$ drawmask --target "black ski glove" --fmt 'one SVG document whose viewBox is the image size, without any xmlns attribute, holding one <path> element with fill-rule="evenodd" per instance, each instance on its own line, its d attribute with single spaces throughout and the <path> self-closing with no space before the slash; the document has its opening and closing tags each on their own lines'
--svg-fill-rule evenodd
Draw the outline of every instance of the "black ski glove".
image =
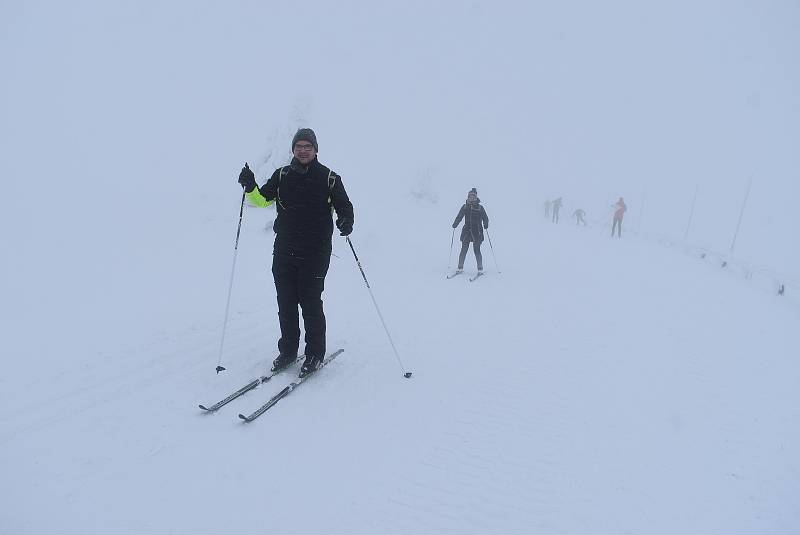
<svg viewBox="0 0 800 535">
<path fill-rule="evenodd" d="M 247 163 L 242 169 L 239 176 L 238 181 L 242 186 L 248 193 L 253 191 L 257 186 L 254 174 Z"/>
<path fill-rule="evenodd" d="M 347 236 L 351 234 L 353 230 L 353 220 L 348 218 L 340 218 L 342 219 L 337 219 L 336 224 L 337 227 L 340 231 L 340 236 Z"/>
<path fill-rule="evenodd" d="M 453 229 L 456 229 L 458 226 L 457 222 L 456 224 L 455 222 L 452 226 Z"/>
<path fill-rule="evenodd" d="M 484 229 L 488 229 L 489 224 L 487 222 L 484 226 Z"/>
</svg>

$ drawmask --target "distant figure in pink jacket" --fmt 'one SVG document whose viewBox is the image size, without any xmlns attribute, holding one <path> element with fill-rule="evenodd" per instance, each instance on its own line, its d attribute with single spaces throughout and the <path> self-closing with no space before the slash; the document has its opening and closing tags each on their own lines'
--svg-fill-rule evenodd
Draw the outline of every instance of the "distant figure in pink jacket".
<svg viewBox="0 0 800 535">
<path fill-rule="evenodd" d="M 614 236 L 615 229 L 617 232 L 617 237 L 621 239 L 621 230 L 624 214 L 627 209 L 627 207 L 622 197 L 621 196 L 613 208 L 616 208 L 614 214 L 611 237 L 615 237 Z"/>
</svg>

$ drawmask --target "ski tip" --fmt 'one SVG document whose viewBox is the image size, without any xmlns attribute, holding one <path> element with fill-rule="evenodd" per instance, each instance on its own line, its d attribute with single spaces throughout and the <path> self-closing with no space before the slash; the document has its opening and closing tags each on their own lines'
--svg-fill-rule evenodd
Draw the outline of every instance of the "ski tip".
<svg viewBox="0 0 800 535">
<path fill-rule="evenodd" d="M 227 369 L 221 366 L 217 366 L 216 368 L 216 372 L 218 375 L 221 371 L 225 371 Z"/>
<path fill-rule="evenodd" d="M 249 421 L 248 417 L 242 414 L 239 414 L 238 417 L 244 421 L 246 422 L 250 422 Z"/>
<path fill-rule="evenodd" d="M 404 375 L 405 378 L 411 378 L 412 376 L 412 372 L 406 372 Z"/>
<path fill-rule="evenodd" d="M 199 408 L 205 411 L 209 411 L 211 409 L 209 409 L 203 405 L 201 404 L 200 403 Z"/>
</svg>

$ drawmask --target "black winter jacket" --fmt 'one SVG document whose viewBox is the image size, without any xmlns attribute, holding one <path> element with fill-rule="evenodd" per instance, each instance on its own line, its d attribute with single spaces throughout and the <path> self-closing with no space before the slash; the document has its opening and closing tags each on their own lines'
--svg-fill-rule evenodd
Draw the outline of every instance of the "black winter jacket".
<svg viewBox="0 0 800 535">
<path fill-rule="evenodd" d="M 461 233 L 460 240 L 465 243 L 474 242 L 480 244 L 484 239 L 484 228 L 488 228 L 489 220 L 485 210 L 479 200 L 474 203 L 465 203 L 461 208 L 452 226 L 456 228 L 463 218 L 465 223 Z"/>
<path fill-rule="evenodd" d="M 276 234 L 274 245 L 274 254 L 304 257 L 331 253 L 333 228 L 332 209 L 335 209 L 338 219 L 354 219 L 353 207 L 344 188 L 341 177 L 315 159 L 306 167 L 294 158 L 289 166 L 277 169 L 259 191 L 266 200 L 276 200 L 277 216 L 273 227 Z"/>
</svg>

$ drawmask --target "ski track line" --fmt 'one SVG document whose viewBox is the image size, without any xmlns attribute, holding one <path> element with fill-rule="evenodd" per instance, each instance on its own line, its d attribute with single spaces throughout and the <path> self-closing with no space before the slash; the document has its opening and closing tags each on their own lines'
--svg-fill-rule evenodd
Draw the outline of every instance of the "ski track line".
<svg viewBox="0 0 800 535">
<path fill-rule="evenodd" d="M 209 359 L 197 359 L 195 353 L 181 349 L 172 349 L 166 353 L 149 360 L 149 365 L 129 372 L 123 372 L 55 397 L 7 413 L 0 421 L 7 425 L 0 437 L 0 445 L 10 441 L 21 433 L 34 432 L 68 419 L 77 417 L 100 405 L 107 406 L 116 401 L 142 394 L 143 390 L 166 382 L 176 377 L 196 376 L 200 373 L 200 369 L 211 365 Z M 53 407 L 64 403 L 69 400 L 69 408 L 60 412 L 54 412 Z M 14 426 L 13 422 L 23 420 L 25 422 Z"/>
<path fill-rule="evenodd" d="M 25 416 L 30 412 L 34 412 L 38 409 L 69 400 L 72 398 L 91 393 L 91 391 L 115 386 L 119 383 L 124 383 L 130 380 L 135 381 L 142 377 L 148 377 L 155 372 L 184 364 L 182 362 L 174 363 L 171 358 L 185 354 L 183 350 L 173 350 L 173 351 L 147 361 L 146 365 L 116 373 L 110 376 L 100 379 L 58 395 L 38 401 L 29 405 L 12 409 L 14 414 L 3 415 L 0 421 L 5 421 L 16 417 Z M 191 363 L 192 368 L 200 365 L 197 363 Z"/>
<path fill-rule="evenodd" d="M 77 388 L 61 393 L 42 398 L 37 395 L 37 401 L 22 406 L 7 408 L 0 416 L 0 422 L 5 422 L 26 416 L 30 413 L 92 392 L 106 388 L 114 387 L 119 384 L 142 377 L 149 378 L 155 372 L 167 377 L 176 375 L 180 370 L 171 370 L 177 365 L 184 366 L 193 371 L 197 370 L 203 366 L 212 367 L 215 360 L 211 356 L 216 349 L 211 349 L 214 344 L 204 340 L 192 344 L 187 347 L 180 347 L 169 349 L 149 359 L 143 359 L 142 363 L 134 368 L 129 368 L 124 371 L 118 371 Z M 233 334 L 228 340 L 233 343 L 225 345 L 230 349 L 235 350 L 248 345 L 238 339 L 244 339 L 247 332 Z M 140 354 L 153 351 L 147 349 L 133 352 Z M 165 374 L 159 372 L 167 370 L 172 372 Z M 68 372 L 68 374 L 76 374 L 80 372 Z"/>
<path fill-rule="evenodd" d="M 52 407 L 42 407 L 36 415 L 37 410 L 24 412 L 16 416 L 15 420 L 25 420 L 25 423 L 9 428 L 0 437 L 0 445 L 12 440 L 21 433 L 35 432 L 45 428 L 82 415 L 101 405 L 107 407 L 116 401 L 142 394 L 143 389 L 156 385 L 168 380 L 182 370 L 181 366 L 175 365 L 173 370 L 168 376 L 160 372 L 140 377 L 134 381 L 116 385 L 117 381 L 95 394 L 80 392 L 88 397 L 71 401 L 68 408 L 64 409 L 60 412 Z"/>
<path fill-rule="evenodd" d="M 96 361 L 92 362 L 89 371 L 93 371 L 97 369 L 103 370 L 107 367 L 117 366 L 119 358 L 114 359 L 104 358 L 103 355 L 110 354 L 118 355 L 157 353 L 154 357 L 144 360 L 134 368 L 121 372 L 115 370 L 111 372 L 113 376 L 129 374 L 140 368 L 148 366 L 161 361 L 165 358 L 170 358 L 169 354 L 162 354 L 164 346 L 174 345 L 176 341 L 172 337 L 188 338 L 194 341 L 191 345 L 174 349 L 176 355 L 184 351 L 188 357 L 197 355 L 218 350 L 219 342 L 218 334 L 212 335 L 209 340 L 203 339 L 201 335 L 197 334 L 198 329 L 188 328 L 183 332 L 166 337 L 162 334 L 147 342 L 136 347 L 119 349 L 113 352 L 103 351 L 95 355 Z M 53 390 L 53 384 L 57 385 L 62 382 L 71 383 L 77 382 L 72 378 L 87 374 L 87 368 L 70 368 L 60 372 L 57 378 L 53 380 L 40 378 L 34 379 L 25 386 L 24 390 Z M 237 332 L 240 328 L 230 330 L 226 340 L 239 338 L 243 336 Z M 70 352 L 74 353 L 77 351 L 71 348 Z M 95 382 L 102 382 L 106 379 L 101 379 Z M 39 386 L 44 382 L 46 386 Z M 206 332 L 204 329 L 199 332 Z"/>
</svg>

